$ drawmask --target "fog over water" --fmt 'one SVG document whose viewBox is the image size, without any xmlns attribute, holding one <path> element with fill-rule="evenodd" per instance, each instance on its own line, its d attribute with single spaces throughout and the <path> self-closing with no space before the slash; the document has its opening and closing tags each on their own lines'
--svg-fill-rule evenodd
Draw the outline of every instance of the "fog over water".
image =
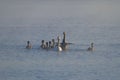
<svg viewBox="0 0 120 80">
<path fill-rule="evenodd" d="M 119 13 L 120 15 L 120 8 L 119 10 L 120 5 L 120 1 L 118 0 L 73 0 L 75 1 L 69 0 L 1 0 L 0 3 L 0 25 L 10 25 L 8 26 L 17 25 L 41 25 L 39 24 L 48 21 L 46 20 L 51 21 L 52 19 L 61 18 L 71 17 L 74 18 L 79 18 L 82 20 L 79 22 L 83 22 L 87 24 L 107 24 L 112 24 L 116 25 L 119 24 L 120 18 Z"/>
</svg>

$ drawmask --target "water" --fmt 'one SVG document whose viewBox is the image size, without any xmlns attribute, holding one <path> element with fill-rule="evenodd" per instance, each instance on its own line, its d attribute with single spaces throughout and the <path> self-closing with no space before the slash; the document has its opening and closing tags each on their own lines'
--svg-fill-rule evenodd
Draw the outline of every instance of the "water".
<svg viewBox="0 0 120 80">
<path fill-rule="evenodd" d="M 57 19 L 56 17 L 56 19 L 42 23 L 40 24 L 42 25 L 20 26 L 1 26 L 0 29 L 0 80 L 120 80 L 120 49 L 120 35 L 119 37 L 120 31 L 120 27 L 116 25 L 91 25 L 79 22 L 82 20 L 78 19 L 69 18 Z M 62 32 L 65 31 L 67 36 L 66 35 L 67 42 L 70 42 L 74 44 L 69 46 L 69 50 L 61 52 L 53 51 L 48 51 L 40 49 L 41 40 L 44 39 L 45 41 L 49 41 L 56 38 L 58 35 L 62 37 Z M 85 50 L 89 47 L 89 46 L 91 42 L 94 42 L 95 46 L 95 51 L 91 52 Z M 29 50 L 25 48 L 27 40 L 30 40 L 33 48 Z"/>
</svg>

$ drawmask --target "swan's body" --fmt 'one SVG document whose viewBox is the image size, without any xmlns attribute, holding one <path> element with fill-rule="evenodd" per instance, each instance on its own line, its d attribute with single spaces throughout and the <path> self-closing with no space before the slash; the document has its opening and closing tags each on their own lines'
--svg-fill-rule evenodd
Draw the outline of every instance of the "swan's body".
<svg viewBox="0 0 120 80">
<path fill-rule="evenodd" d="M 62 49 L 59 45 L 57 48 L 58 50 L 56 51 L 62 51 Z"/>
<path fill-rule="evenodd" d="M 31 43 L 29 42 L 31 41 L 27 41 L 27 46 L 26 47 L 27 49 L 31 49 L 32 47 Z"/>
</svg>

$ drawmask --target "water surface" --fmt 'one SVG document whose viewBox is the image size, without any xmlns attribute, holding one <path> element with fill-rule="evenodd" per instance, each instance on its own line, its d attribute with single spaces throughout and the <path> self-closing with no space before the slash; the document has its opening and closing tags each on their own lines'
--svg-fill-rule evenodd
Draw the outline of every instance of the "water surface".
<svg viewBox="0 0 120 80">
<path fill-rule="evenodd" d="M 0 79 L 3 80 L 119 80 L 120 78 L 119 74 L 120 74 L 120 39 L 119 35 L 120 33 L 120 27 L 115 25 L 92 25 L 81 23 L 81 19 L 66 18 L 60 19 L 55 18 L 54 20 L 43 23 L 40 24 L 42 25 L 21 26 L 1 26 L 0 29 Z M 41 40 L 44 39 L 45 41 L 49 41 L 56 38 L 58 35 L 62 38 L 63 37 L 62 32 L 66 31 L 66 41 L 69 42 L 73 43 L 73 45 L 70 45 L 68 50 L 66 51 L 59 52 L 52 50 L 48 51 L 40 49 Z M 89 47 L 91 42 L 94 42 L 95 46 L 95 51 L 91 52 L 85 50 Z M 33 48 L 29 50 L 25 48 L 27 40 L 30 40 L 33 47 Z"/>
</svg>

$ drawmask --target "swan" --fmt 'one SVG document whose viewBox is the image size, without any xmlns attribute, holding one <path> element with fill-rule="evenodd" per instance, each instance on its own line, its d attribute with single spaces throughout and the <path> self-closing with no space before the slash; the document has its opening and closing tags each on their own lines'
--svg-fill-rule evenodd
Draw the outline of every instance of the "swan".
<svg viewBox="0 0 120 80">
<path fill-rule="evenodd" d="M 52 41 L 51 48 L 54 48 L 55 46 L 55 40 L 53 38 Z"/>
<path fill-rule="evenodd" d="M 48 49 L 49 48 L 48 43 L 47 41 L 46 44 L 45 49 Z"/>
<path fill-rule="evenodd" d="M 57 50 L 58 51 L 62 51 L 62 49 L 60 43 L 60 37 L 58 35 L 57 39 L 58 41 L 56 46 Z"/>
<path fill-rule="evenodd" d="M 50 40 L 49 43 L 49 48 L 52 48 L 52 44 Z"/>
<path fill-rule="evenodd" d="M 95 50 L 94 49 L 93 46 L 94 48 L 93 44 L 95 43 L 91 43 L 91 46 L 86 50 L 91 51 Z"/>
<path fill-rule="evenodd" d="M 66 34 L 67 33 L 63 32 L 63 40 L 61 44 L 62 49 L 64 50 L 68 49 L 67 48 L 68 43 L 66 43 Z"/>
<path fill-rule="evenodd" d="M 31 49 L 32 47 L 30 41 L 27 41 L 27 46 L 26 47 L 27 49 Z"/>
<path fill-rule="evenodd" d="M 42 45 L 41 43 L 41 48 L 45 49 L 46 45 L 45 46 L 45 41 L 43 40 L 41 41 Z"/>
</svg>

